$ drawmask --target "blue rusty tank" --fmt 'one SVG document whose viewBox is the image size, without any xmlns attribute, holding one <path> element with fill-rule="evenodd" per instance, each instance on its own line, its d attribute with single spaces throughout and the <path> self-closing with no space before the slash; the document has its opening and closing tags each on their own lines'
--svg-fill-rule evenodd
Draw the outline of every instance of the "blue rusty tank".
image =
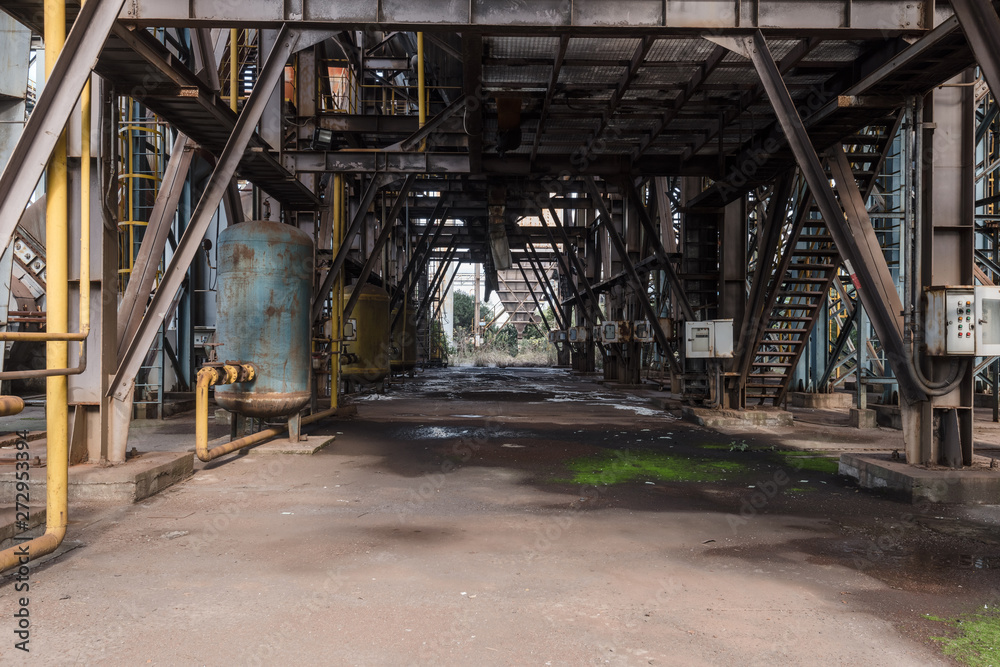
<svg viewBox="0 0 1000 667">
<path fill-rule="evenodd" d="M 218 249 L 217 334 L 219 361 L 250 362 L 257 368 L 253 382 L 219 386 L 215 390 L 216 402 L 227 410 L 251 417 L 273 417 L 295 414 L 310 401 L 311 338 L 310 307 L 313 271 L 313 242 L 307 234 L 293 226 L 267 221 L 251 221 L 230 226 L 220 234 Z"/>
</svg>

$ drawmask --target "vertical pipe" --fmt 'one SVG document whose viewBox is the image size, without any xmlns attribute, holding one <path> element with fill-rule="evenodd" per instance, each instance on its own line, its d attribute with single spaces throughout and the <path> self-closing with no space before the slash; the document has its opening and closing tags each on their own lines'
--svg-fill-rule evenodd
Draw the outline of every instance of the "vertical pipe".
<svg viewBox="0 0 1000 667">
<path fill-rule="evenodd" d="M 91 131 L 92 85 L 89 77 L 84 86 L 81 98 L 81 169 L 80 244 L 79 297 L 79 331 L 86 336 L 89 332 L 90 326 L 91 269 L 90 262 L 91 202 Z M 81 353 L 86 344 L 84 340 L 81 344 Z M 82 0 L 81 5 L 85 4 L 86 0 Z"/>
<path fill-rule="evenodd" d="M 238 29 L 230 29 L 230 107 L 234 112 L 238 111 L 238 84 L 239 64 L 238 39 L 239 33 Z"/>
<path fill-rule="evenodd" d="M 474 266 L 474 320 L 472 324 L 472 329 L 474 340 L 474 347 L 478 348 L 480 344 L 479 341 L 480 304 L 480 277 L 481 265 L 477 262 Z"/>
<path fill-rule="evenodd" d="M 857 329 L 856 365 L 857 407 L 859 411 L 863 411 L 867 409 L 867 390 L 864 380 L 864 373 L 867 362 L 866 356 L 868 341 L 868 320 L 865 309 L 859 297 L 856 306 L 858 308 Z"/>
<path fill-rule="evenodd" d="M 417 32 L 417 48 L 418 90 L 418 116 L 419 126 L 423 127 L 427 120 L 425 67 L 424 56 L 424 37 L 423 32 Z M 421 151 L 426 151 L 426 140 L 421 141 Z"/>
<path fill-rule="evenodd" d="M 334 281 L 333 286 L 331 321 L 331 389 L 330 404 L 331 410 L 339 407 L 340 361 L 341 347 L 341 339 L 343 335 L 343 326 L 341 321 L 343 309 L 342 298 L 343 291 L 342 270 Z M 343 227 L 343 176 L 335 173 L 333 181 L 333 205 L 332 253 L 335 258 L 341 246 Z"/>
<path fill-rule="evenodd" d="M 51 157 L 46 178 L 47 206 L 46 212 L 47 308 L 47 330 L 51 333 L 68 333 L 68 192 L 66 135 L 63 127 L 62 132 Z M 68 473 L 68 434 L 67 377 L 49 377 L 46 382 L 47 474 L 47 529 L 64 533 L 67 522 L 66 510 Z M 45 0 L 44 11 L 45 69 L 47 83 L 65 41 L 66 31 L 65 0 Z M 68 367 L 68 344 L 64 342 L 47 342 L 46 347 L 47 369 L 52 370 Z"/>
</svg>

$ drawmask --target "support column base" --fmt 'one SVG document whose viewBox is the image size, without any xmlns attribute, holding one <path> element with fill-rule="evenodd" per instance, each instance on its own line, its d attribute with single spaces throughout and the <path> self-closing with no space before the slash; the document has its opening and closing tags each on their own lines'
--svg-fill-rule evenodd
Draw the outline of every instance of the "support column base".
<svg viewBox="0 0 1000 667">
<path fill-rule="evenodd" d="M 978 504 L 995 504 L 1000 502 L 1000 468 L 991 469 L 984 465 L 985 457 L 976 457 L 978 465 L 972 469 L 952 470 L 912 466 L 888 456 L 862 455 L 846 453 L 841 455 L 839 466 L 839 474 L 854 478 L 862 488 L 884 490 L 911 502 Z"/>
<path fill-rule="evenodd" d="M 870 409 L 866 409 L 862 410 L 857 408 L 850 408 L 850 426 L 861 429 L 872 429 L 877 427 L 877 411 Z"/>
</svg>

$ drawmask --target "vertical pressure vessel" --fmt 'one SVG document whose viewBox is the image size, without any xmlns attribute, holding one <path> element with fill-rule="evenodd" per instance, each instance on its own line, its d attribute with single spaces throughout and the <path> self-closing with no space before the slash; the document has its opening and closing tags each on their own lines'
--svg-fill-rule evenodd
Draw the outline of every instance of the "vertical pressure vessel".
<svg viewBox="0 0 1000 667">
<path fill-rule="evenodd" d="M 217 335 L 219 361 L 251 362 L 257 370 L 253 382 L 219 386 L 215 391 L 217 403 L 228 410 L 252 417 L 273 417 L 295 414 L 310 401 L 310 349 L 311 341 L 310 312 L 313 269 L 313 243 L 309 236 L 293 226 L 267 221 L 251 221 L 230 226 L 220 234 L 218 252 Z"/>
<path fill-rule="evenodd" d="M 396 325 L 392 332 L 391 369 L 393 373 L 401 373 L 411 371 L 416 367 L 417 353 L 417 335 L 415 319 L 416 312 L 408 298 L 405 304 L 392 313 L 392 318 L 397 318 L 397 313 L 401 307 L 403 312 L 396 320 Z"/>
<path fill-rule="evenodd" d="M 389 296 L 382 288 L 369 284 L 362 286 L 350 286 L 345 289 L 345 302 L 357 288 L 362 290 L 351 317 L 356 340 L 345 342 L 346 359 L 350 360 L 342 365 L 342 378 L 362 384 L 375 384 L 381 382 L 390 372 L 390 341 Z"/>
</svg>

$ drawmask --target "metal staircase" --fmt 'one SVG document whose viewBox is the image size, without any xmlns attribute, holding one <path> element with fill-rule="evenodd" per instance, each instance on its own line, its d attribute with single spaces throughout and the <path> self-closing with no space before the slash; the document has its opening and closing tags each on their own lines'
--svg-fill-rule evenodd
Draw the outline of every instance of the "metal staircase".
<svg viewBox="0 0 1000 667">
<path fill-rule="evenodd" d="M 747 405 L 779 405 L 784 399 L 793 372 L 800 359 L 840 268 L 841 256 L 811 196 L 807 191 L 799 200 L 803 205 L 790 231 L 768 292 L 768 322 L 753 348 L 753 357 L 745 384 Z M 888 116 L 883 124 L 870 126 L 844 141 L 844 149 L 850 161 L 860 191 L 866 201 L 874 189 L 878 175 L 898 128 L 898 118 Z"/>
</svg>

